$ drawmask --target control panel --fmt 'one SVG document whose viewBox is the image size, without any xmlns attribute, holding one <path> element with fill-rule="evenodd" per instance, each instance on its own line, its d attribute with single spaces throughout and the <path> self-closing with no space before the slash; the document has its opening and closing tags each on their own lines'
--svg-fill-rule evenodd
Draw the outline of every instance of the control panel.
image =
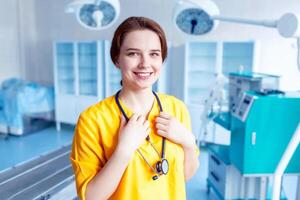
<svg viewBox="0 0 300 200">
<path fill-rule="evenodd" d="M 231 113 L 242 121 L 244 122 L 246 119 L 249 112 L 254 101 L 256 97 L 248 94 L 244 93 L 241 99 L 238 104 L 237 109 Z"/>
</svg>

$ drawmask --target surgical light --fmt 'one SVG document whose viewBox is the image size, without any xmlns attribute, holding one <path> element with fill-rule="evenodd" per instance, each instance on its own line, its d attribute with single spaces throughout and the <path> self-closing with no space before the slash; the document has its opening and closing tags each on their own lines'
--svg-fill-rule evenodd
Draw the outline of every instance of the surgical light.
<svg viewBox="0 0 300 200">
<path fill-rule="evenodd" d="M 201 0 L 203 1 L 189 0 L 184 1 L 180 0 L 177 5 L 174 12 L 173 18 L 173 22 L 178 29 L 186 34 L 193 35 L 202 35 L 208 33 L 217 27 L 218 23 L 217 21 L 211 20 L 211 16 L 219 15 L 219 10 L 217 6 L 211 1 Z"/>
<path fill-rule="evenodd" d="M 118 0 L 74 0 L 72 3 L 68 4 L 65 10 L 66 13 L 75 13 L 77 21 L 79 22 L 79 24 L 88 29 L 93 30 L 100 30 L 105 29 L 109 27 L 114 24 L 118 17 L 120 12 L 120 4 Z"/>
<path fill-rule="evenodd" d="M 299 71 L 300 71 L 300 18 L 298 15 L 291 13 L 287 13 L 283 15 L 279 19 L 273 20 L 261 20 L 243 19 L 234 17 L 230 17 L 220 16 L 220 12 L 217 6 L 213 1 L 209 0 L 179 0 L 175 9 L 173 16 L 173 22 L 178 30 L 186 34 L 191 35 L 197 36 L 202 35 L 208 33 L 216 28 L 218 24 L 218 21 L 225 21 L 229 22 L 255 25 L 268 27 L 272 28 L 276 28 L 279 33 L 282 37 L 289 38 L 297 38 L 297 63 Z"/>
</svg>

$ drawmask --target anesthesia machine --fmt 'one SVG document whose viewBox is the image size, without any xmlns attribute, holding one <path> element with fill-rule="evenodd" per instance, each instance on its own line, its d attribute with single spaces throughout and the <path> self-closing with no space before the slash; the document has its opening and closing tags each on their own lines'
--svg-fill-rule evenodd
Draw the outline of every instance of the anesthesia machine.
<svg viewBox="0 0 300 200">
<path fill-rule="evenodd" d="M 230 131 L 231 135 L 230 146 L 214 145 L 209 145 L 209 176 L 207 180 L 207 186 L 211 196 L 215 196 L 218 199 L 242 199 L 246 198 L 265 199 L 271 198 L 268 194 L 268 178 L 274 174 L 277 166 L 281 159 L 300 121 L 300 93 L 285 93 L 278 90 L 279 77 L 264 74 L 250 73 L 231 73 L 229 76 L 229 92 L 230 112 L 218 116 L 214 121 Z M 294 174 L 300 174 L 300 162 L 296 159 L 300 157 L 300 147 L 298 147 L 295 152 L 286 168 L 285 173 Z M 285 199 L 283 192 L 280 199 Z"/>
</svg>

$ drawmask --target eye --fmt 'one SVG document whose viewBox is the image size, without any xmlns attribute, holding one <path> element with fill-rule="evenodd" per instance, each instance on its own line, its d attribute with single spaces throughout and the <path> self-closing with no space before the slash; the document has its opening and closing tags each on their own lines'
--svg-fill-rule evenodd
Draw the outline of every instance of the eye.
<svg viewBox="0 0 300 200">
<path fill-rule="evenodd" d="M 152 57 L 156 57 L 160 56 L 160 53 L 154 52 L 150 54 Z"/>
<path fill-rule="evenodd" d="M 139 54 L 136 52 L 131 52 L 127 53 L 127 56 L 134 57 L 132 56 L 137 56 Z"/>
</svg>

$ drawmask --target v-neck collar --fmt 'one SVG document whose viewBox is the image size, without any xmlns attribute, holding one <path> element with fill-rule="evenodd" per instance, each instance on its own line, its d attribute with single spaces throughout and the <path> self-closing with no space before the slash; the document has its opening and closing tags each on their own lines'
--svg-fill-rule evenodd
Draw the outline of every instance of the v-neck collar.
<svg viewBox="0 0 300 200">
<path fill-rule="evenodd" d="M 160 110 L 156 97 L 154 97 L 154 102 L 153 100 L 152 106 L 147 118 L 149 121 L 153 119 L 154 116 L 159 114 Z M 129 120 L 131 116 L 132 116 L 133 112 L 134 111 L 130 110 L 120 98 L 118 98 L 119 102 L 125 113 Z"/>
</svg>

